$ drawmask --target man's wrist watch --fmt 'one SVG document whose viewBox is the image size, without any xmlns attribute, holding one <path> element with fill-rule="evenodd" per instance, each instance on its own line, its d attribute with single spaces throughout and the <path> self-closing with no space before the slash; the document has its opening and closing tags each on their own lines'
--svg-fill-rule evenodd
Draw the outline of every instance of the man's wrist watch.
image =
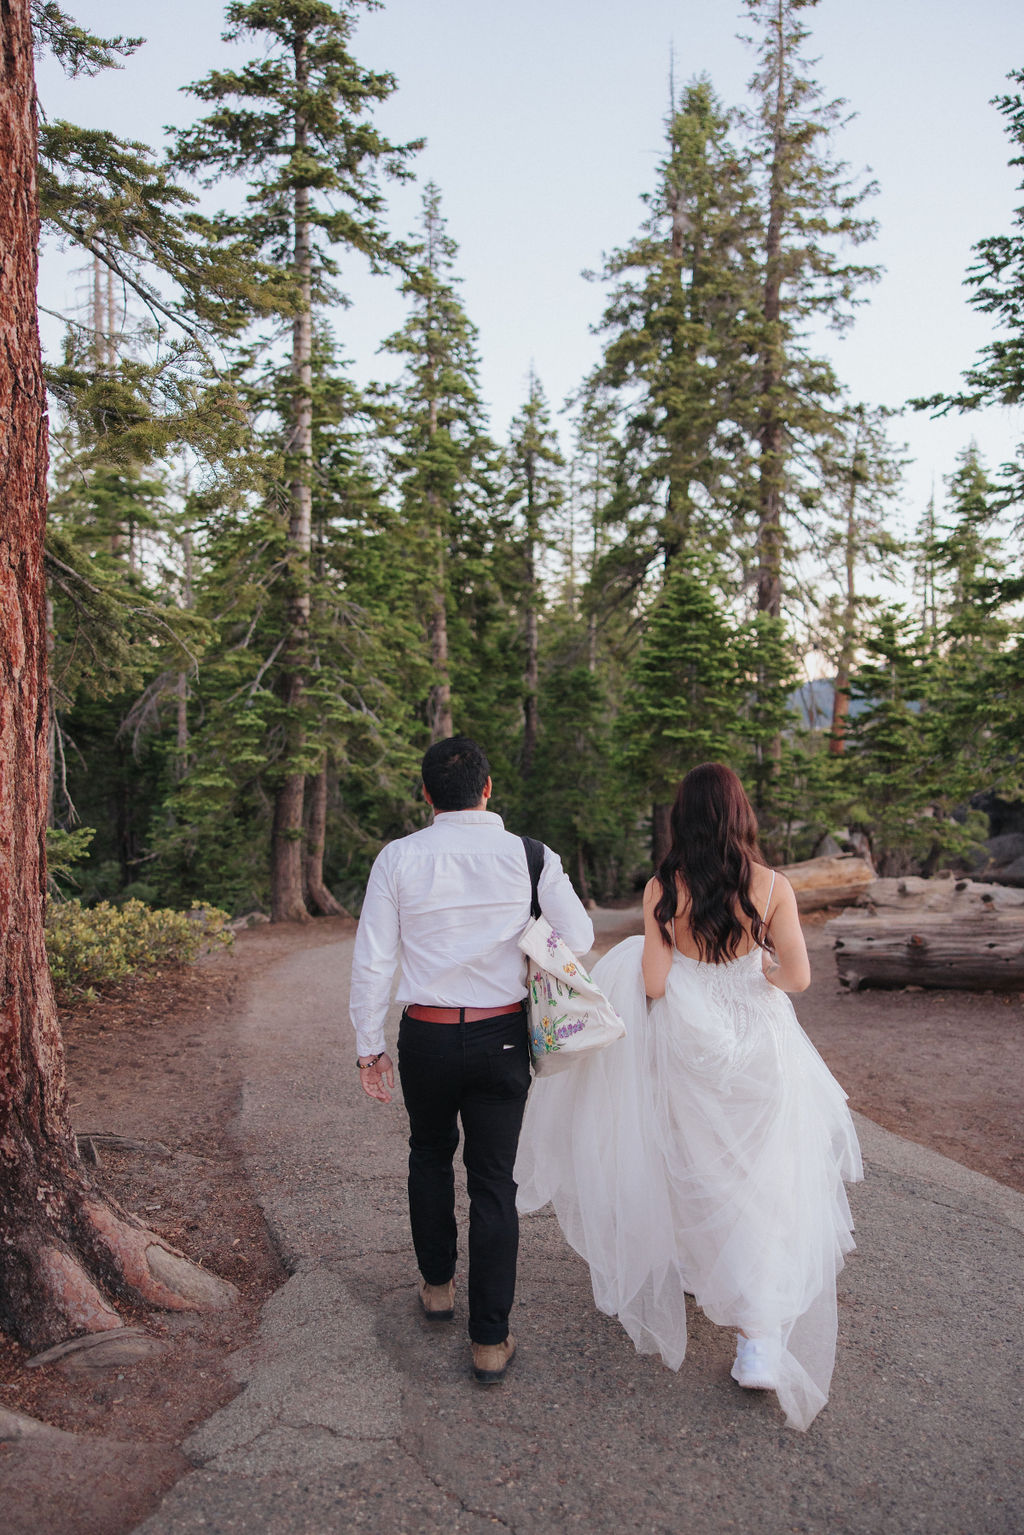
<svg viewBox="0 0 1024 1535">
<path fill-rule="evenodd" d="M 367 1070 L 376 1066 L 386 1053 L 385 1051 L 381 1051 L 371 1057 L 367 1061 L 360 1060 L 357 1056 L 357 1067 L 361 1070 Z"/>
</svg>

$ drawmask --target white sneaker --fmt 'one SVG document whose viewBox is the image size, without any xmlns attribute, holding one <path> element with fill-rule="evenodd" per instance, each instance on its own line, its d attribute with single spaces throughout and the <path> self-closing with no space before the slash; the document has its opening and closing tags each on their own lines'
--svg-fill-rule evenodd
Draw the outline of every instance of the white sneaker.
<svg viewBox="0 0 1024 1535">
<path fill-rule="evenodd" d="M 781 1337 L 777 1334 L 766 1337 L 747 1338 L 738 1333 L 736 1357 L 731 1370 L 731 1377 L 743 1388 L 761 1390 L 776 1390 L 781 1359 Z"/>
</svg>

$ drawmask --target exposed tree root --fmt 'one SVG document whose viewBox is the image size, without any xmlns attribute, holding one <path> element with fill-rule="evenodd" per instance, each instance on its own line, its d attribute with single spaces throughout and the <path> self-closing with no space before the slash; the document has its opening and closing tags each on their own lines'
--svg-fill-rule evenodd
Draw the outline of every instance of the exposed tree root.
<svg viewBox="0 0 1024 1535">
<path fill-rule="evenodd" d="M 332 916 L 349 917 L 350 913 L 341 905 L 325 885 L 321 882 L 316 882 L 310 879 L 307 885 L 307 899 L 317 912 L 324 916 Z"/>
<path fill-rule="evenodd" d="M 94 1201 L 84 1204 L 83 1210 L 108 1269 L 127 1290 L 146 1304 L 168 1310 L 219 1310 L 233 1304 L 239 1294 L 234 1286 L 201 1268 L 152 1232 L 118 1217 L 108 1205 Z"/>
<path fill-rule="evenodd" d="M 4 1327 L 33 1353 L 76 1336 L 120 1329 L 124 1322 L 109 1297 L 124 1297 L 162 1310 L 220 1310 L 237 1300 L 236 1287 L 199 1267 L 158 1236 L 108 1204 L 86 1186 L 76 1190 L 55 1218 L 22 1222 L 5 1232 L 0 1267 Z"/>
</svg>

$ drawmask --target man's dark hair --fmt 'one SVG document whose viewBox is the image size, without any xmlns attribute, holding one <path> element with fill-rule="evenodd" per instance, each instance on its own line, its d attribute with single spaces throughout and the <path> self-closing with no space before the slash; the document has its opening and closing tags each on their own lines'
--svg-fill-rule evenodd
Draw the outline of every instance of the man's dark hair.
<svg viewBox="0 0 1024 1535">
<path fill-rule="evenodd" d="M 474 808 L 479 804 L 490 772 L 489 763 L 483 751 L 477 743 L 465 736 L 456 736 L 434 743 L 427 751 L 422 761 L 421 770 L 423 782 L 435 809 L 439 811 L 452 811 Z"/>
</svg>

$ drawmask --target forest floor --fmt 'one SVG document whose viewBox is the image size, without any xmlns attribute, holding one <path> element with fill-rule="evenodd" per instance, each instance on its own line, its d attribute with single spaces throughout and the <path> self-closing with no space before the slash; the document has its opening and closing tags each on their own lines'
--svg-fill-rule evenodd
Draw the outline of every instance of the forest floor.
<svg viewBox="0 0 1024 1535">
<path fill-rule="evenodd" d="M 255 1332 L 263 1302 L 286 1279 L 230 1130 L 241 1100 L 236 1020 L 264 969 L 281 959 L 352 935 L 354 923 L 331 918 L 305 927 L 260 927 L 241 934 L 232 952 L 212 957 L 191 971 L 168 972 L 124 985 L 95 1002 L 63 1011 L 74 1126 L 80 1134 L 117 1135 L 137 1144 L 120 1150 L 98 1141 L 97 1183 L 169 1241 L 240 1288 L 240 1305 L 210 1317 L 126 1311 L 127 1320 L 168 1341 L 170 1352 L 117 1372 L 79 1373 L 68 1367 L 26 1368 L 24 1351 L 0 1337 L 0 1405 L 76 1435 L 75 1441 L 0 1442 L 0 1493 L 6 1531 L 46 1530 L 49 1535 L 119 1535 L 133 1529 L 190 1465 L 178 1447 L 193 1428 L 238 1393 L 238 1384 L 224 1364 Z M 797 1002 L 802 1023 L 861 1113 L 883 1126 L 1024 1193 L 1024 995 L 918 991 L 844 993 L 837 984 L 821 913 L 805 923 L 816 981 Z M 600 949 L 637 929 L 635 911 L 602 912 Z M 347 1030 L 344 999 L 339 997 L 338 1027 Z"/>
</svg>

